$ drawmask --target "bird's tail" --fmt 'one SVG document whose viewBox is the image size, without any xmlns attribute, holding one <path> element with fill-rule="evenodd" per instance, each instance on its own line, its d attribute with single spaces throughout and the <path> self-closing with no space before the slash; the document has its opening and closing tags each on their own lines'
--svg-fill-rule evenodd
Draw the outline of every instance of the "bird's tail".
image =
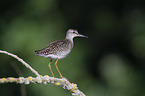
<svg viewBox="0 0 145 96">
<path fill-rule="evenodd" d="M 36 54 L 34 55 L 39 55 L 40 54 L 40 50 L 38 50 L 34 52 Z"/>
</svg>

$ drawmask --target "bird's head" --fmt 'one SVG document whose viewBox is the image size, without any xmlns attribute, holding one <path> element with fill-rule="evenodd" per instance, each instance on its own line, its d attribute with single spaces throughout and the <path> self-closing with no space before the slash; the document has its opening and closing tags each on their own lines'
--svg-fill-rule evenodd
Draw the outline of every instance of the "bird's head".
<svg viewBox="0 0 145 96">
<path fill-rule="evenodd" d="M 75 29 L 69 29 L 67 32 L 66 38 L 70 39 L 76 37 L 84 37 L 88 38 L 89 37 L 79 34 L 78 31 Z"/>
</svg>

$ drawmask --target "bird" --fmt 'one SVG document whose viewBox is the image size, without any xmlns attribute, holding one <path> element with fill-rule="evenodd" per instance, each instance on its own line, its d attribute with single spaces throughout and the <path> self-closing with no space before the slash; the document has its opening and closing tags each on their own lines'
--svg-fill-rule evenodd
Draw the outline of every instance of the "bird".
<svg viewBox="0 0 145 96">
<path fill-rule="evenodd" d="M 87 38 L 89 37 L 78 33 L 79 32 L 75 29 L 69 29 L 66 34 L 66 38 L 61 40 L 59 40 L 52 42 L 44 48 L 40 50 L 35 51 L 35 55 L 42 56 L 48 58 L 46 57 L 50 58 L 50 61 L 48 65 L 49 68 L 53 77 L 54 77 L 54 74 L 51 68 L 51 64 L 52 60 L 56 60 L 55 65 L 56 68 L 60 76 L 60 78 L 64 78 L 63 77 L 59 69 L 58 68 L 57 64 L 59 59 L 62 59 L 66 57 L 71 51 L 73 47 L 73 38 L 76 37 L 83 37 Z"/>
</svg>

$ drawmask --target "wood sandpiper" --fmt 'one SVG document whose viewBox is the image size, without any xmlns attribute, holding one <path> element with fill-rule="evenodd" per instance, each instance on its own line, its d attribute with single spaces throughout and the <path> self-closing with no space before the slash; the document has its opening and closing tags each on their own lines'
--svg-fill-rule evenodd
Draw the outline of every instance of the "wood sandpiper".
<svg viewBox="0 0 145 96">
<path fill-rule="evenodd" d="M 37 55 L 45 57 L 49 57 L 50 59 L 49 65 L 48 65 L 52 75 L 54 78 L 53 70 L 52 72 L 51 65 L 52 59 L 56 59 L 55 66 L 61 78 L 63 77 L 57 66 L 57 63 L 59 59 L 62 59 L 66 57 L 71 51 L 73 47 L 73 38 L 76 37 L 84 37 L 88 38 L 89 37 L 79 34 L 78 31 L 75 29 L 70 29 L 67 31 L 66 38 L 62 40 L 55 41 L 46 46 L 44 49 L 35 51 L 35 55 Z"/>
</svg>

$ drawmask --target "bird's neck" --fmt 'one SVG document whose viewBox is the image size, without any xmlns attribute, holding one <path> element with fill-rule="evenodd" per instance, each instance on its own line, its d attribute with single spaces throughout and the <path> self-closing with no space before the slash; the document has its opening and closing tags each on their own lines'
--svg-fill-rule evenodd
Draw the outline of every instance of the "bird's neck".
<svg viewBox="0 0 145 96">
<path fill-rule="evenodd" d="M 73 37 L 69 35 L 68 36 L 67 34 L 65 39 L 69 40 L 73 45 Z"/>
</svg>

